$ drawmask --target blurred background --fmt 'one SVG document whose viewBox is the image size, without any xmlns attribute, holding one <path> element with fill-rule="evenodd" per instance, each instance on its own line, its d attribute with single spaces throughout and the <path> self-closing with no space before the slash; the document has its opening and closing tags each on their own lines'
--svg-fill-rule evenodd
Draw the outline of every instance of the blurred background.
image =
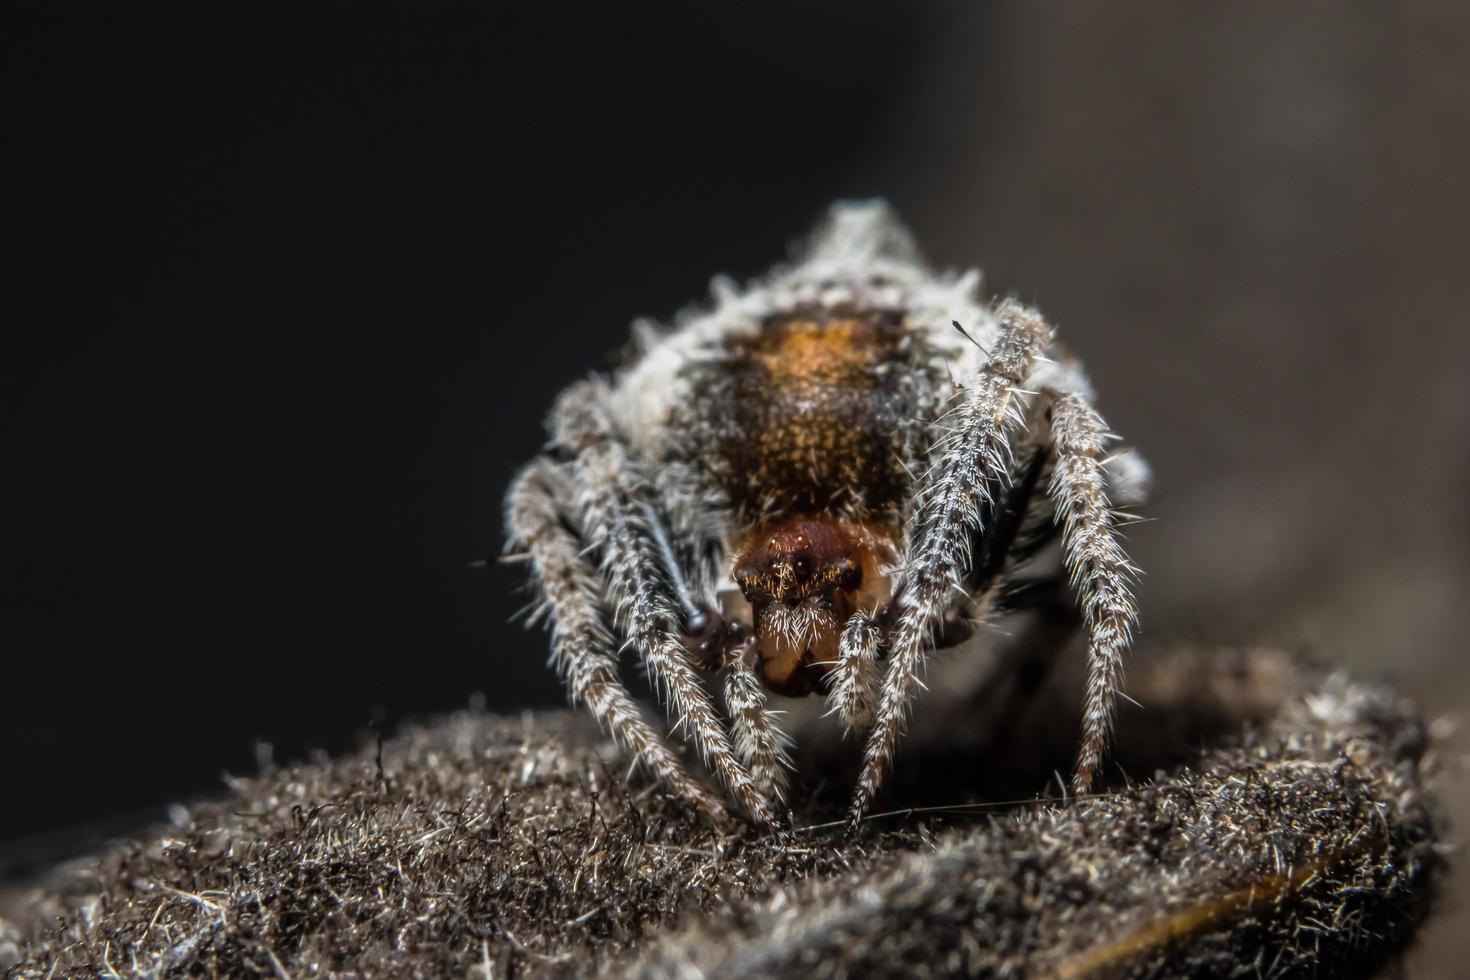
<svg viewBox="0 0 1470 980">
<path fill-rule="evenodd" d="M 562 385 L 615 363 L 636 315 L 667 319 L 721 270 L 745 279 L 774 262 L 834 197 L 885 195 L 899 208 L 938 265 L 983 267 L 989 290 L 1038 303 L 1091 368 L 1105 414 L 1155 465 L 1160 496 L 1131 535 L 1144 580 L 1144 644 L 1281 644 L 1391 680 L 1449 730 L 1470 703 L 1465 598 L 1470 592 L 1470 192 L 1470 15 L 1457 5 L 1158 4 L 549 4 L 470 19 L 454 14 L 118 19 L 5 14 L 0 65 L 3 150 L 0 547 L 0 876 L 18 877 L 162 814 L 170 801 L 222 791 L 221 773 L 253 771 L 260 742 L 281 759 L 346 748 L 368 727 L 462 706 L 474 691 L 500 711 L 563 703 L 541 635 L 508 623 L 525 601 L 518 570 L 500 567 L 500 497 L 514 469 L 541 446 L 543 414 Z M 1470 935 L 1448 928 L 1468 897 L 1458 877 L 1408 969 L 1425 977 L 1470 955 Z M 1470 806 L 1453 737 L 1443 806 L 1465 827 Z"/>
</svg>

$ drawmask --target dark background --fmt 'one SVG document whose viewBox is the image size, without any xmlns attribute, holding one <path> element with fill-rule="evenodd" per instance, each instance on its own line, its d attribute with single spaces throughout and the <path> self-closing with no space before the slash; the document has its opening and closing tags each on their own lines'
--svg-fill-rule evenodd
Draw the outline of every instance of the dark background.
<svg viewBox="0 0 1470 980">
<path fill-rule="evenodd" d="M 1156 465 L 1161 495 L 1132 536 L 1144 581 L 1144 643 L 1283 643 L 1394 681 L 1450 729 L 1470 699 L 1464 663 L 1470 532 L 1470 194 L 1469 23 L 1453 5 L 1354 7 L 913 4 L 682 5 L 548 5 L 501 15 L 10 18 L 3 26 L 0 414 L 1 873 L 19 874 L 253 769 L 257 739 L 283 758 L 348 746 L 367 725 L 454 708 L 478 691 L 497 710 L 562 702 L 539 635 L 506 623 L 524 601 L 517 572 L 499 566 L 499 499 L 515 467 L 538 450 L 543 415 L 560 386 L 613 363 L 635 315 L 665 318 L 704 293 L 711 273 L 758 274 L 834 197 L 886 195 L 942 265 L 982 265 L 991 290 L 1038 302 L 1091 367 L 1105 413 Z M 1445 744 L 1446 808 L 1467 822 L 1460 740 Z M 1422 955 L 1465 956 L 1470 939 L 1439 927 Z"/>
</svg>

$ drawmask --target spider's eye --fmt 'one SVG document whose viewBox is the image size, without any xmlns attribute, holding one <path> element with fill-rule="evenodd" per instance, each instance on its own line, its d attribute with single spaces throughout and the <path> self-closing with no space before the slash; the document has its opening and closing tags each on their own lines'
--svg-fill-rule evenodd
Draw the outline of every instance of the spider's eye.
<svg viewBox="0 0 1470 980">
<path fill-rule="evenodd" d="M 705 634 L 710 628 L 714 621 L 712 616 L 704 610 L 694 610 L 686 618 L 684 622 L 684 631 L 687 636 L 697 639 Z"/>
<path fill-rule="evenodd" d="M 767 530 L 739 557 L 733 576 L 749 602 L 778 599 L 789 604 L 829 595 L 835 589 L 856 590 L 862 582 L 861 560 L 862 543 L 851 527 L 829 517 L 791 519 Z"/>
</svg>

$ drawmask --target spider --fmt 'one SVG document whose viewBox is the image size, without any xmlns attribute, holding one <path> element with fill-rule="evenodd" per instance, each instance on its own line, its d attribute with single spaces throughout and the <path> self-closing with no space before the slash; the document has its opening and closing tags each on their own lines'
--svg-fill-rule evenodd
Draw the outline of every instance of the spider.
<svg viewBox="0 0 1470 980">
<path fill-rule="evenodd" d="M 551 413 L 549 451 L 520 470 L 506 497 L 509 546 L 530 562 L 551 626 L 551 662 L 571 692 L 621 745 L 669 788 L 708 812 L 725 804 L 687 770 L 618 676 L 625 650 L 640 660 L 687 740 L 749 818 L 774 827 L 792 748 L 766 696 L 823 694 L 846 731 L 866 738 L 850 814 L 862 818 L 889 768 L 928 655 L 963 642 L 1018 583 L 1017 570 L 1056 537 L 1088 639 L 1088 675 L 1073 790 L 1087 792 L 1106 749 L 1124 653 L 1136 625 L 1132 566 L 1119 543 L 1115 508 L 1142 500 L 1148 469 L 1136 455 L 1107 450 L 1114 437 L 1096 410 L 1085 373 L 1037 312 L 1011 299 L 989 304 L 978 298 L 979 273 L 935 274 L 921 258 L 911 236 L 881 201 L 835 204 L 794 260 L 743 288 L 716 277 L 711 306 L 679 315 L 673 330 L 635 324 L 636 358 L 611 377 L 595 375 L 564 390 Z M 724 713 L 704 684 L 716 672 L 723 674 Z"/>
</svg>

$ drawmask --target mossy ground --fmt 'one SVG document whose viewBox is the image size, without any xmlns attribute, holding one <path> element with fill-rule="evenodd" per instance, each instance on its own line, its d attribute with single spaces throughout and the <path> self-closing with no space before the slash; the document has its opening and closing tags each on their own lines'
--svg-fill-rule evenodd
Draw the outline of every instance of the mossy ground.
<svg viewBox="0 0 1470 980">
<path fill-rule="evenodd" d="M 960 806 L 878 816 L 852 837 L 840 825 L 840 766 L 809 754 L 802 765 L 838 774 L 796 787 L 792 834 L 784 838 L 701 818 L 636 776 L 630 781 L 606 741 L 577 713 L 547 712 L 507 718 L 468 710 L 409 730 L 344 758 L 284 767 L 233 782 L 226 798 L 176 809 L 172 824 L 54 872 L 7 902 L 0 948 L 12 976 L 506 976 L 571 974 L 749 976 L 948 974 L 1035 975 L 1225 975 L 1247 961 L 1269 972 L 1370 971 L 1413 930 L 1431 887 L 1435 834 L 1421 796 L 1425 735 L 1413 712 L 1385 691 L 1322 675 L 1275 653 L 1182 654 L 1156 659 L 1136 670 L 1130 690 L 1150 708 L 1124 717 L 1119 760 L 1141 777 L 1176 754 L 1188 764 L 1083 801 L 1008 803 L 995 796 L 1020 769 L 1037 773 L 1022 746 L 1047 754 L 1034 726 L 1056 715 L 1045 699 L 976 743 L 919 732 L 891 803 L 949 801 Z"/>
</svg>

